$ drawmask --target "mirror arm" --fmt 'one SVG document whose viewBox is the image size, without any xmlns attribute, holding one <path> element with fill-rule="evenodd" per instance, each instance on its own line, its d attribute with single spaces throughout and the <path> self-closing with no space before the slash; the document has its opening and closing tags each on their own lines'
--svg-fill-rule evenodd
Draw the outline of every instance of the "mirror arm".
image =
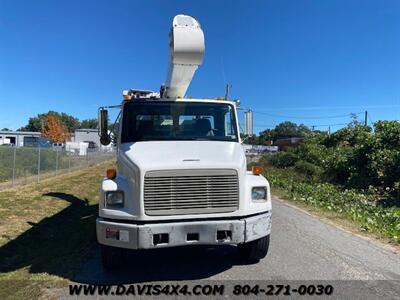
<svg viewBox="0 0 400 300">
<path fill-rule="evenodd" d="M 99 108 L 99 123 L 100 139 L 100 143 L 103 145 L 109 145 L 111 142 L 111 138 L 109 134 L 108 133 L 108 112 L 104 107 L 100 107 L 102 108 Z"/>
<path fill-rule="evenodd" d="M 241 142 L 243 145 L 244 141 L 245 141 L 252 136 L 250 135 L 245 135 L 243 139 L 241 139 Z"/>
</svg>

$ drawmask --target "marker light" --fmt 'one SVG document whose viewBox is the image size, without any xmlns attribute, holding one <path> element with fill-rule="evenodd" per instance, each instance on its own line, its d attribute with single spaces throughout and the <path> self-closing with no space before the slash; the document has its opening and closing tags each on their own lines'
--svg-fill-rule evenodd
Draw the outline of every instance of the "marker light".
<svg viewBox="0 0 400 300">
<path fill-rule="evenodd" d="M 116 175 L 116 169 L 114 168 L 109 168 L 111 169 L 107 169 L 106 173 L 106 177 L 109 179 L 115 179 Z"/>
<path fill-rule="evenodd" d="M 255 175 L 261 175 L 263 172 L 263 168 L 259 166 L 253 166 L 252 169 L 252 173 Z"/>
</svg>

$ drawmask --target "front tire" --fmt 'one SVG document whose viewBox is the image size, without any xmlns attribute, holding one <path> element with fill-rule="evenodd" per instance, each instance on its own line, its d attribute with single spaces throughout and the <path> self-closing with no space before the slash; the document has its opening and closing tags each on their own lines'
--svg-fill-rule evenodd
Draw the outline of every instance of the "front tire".
<svg viewBox="0 0 400 300">
<path fill-rule="evenodd" d="M 126 253 L 126 249 L 113 247 L 104 245 L 101 245 L 101 254 L 102 264 L 104 268 L 104 269 L 111 270 L 121 267 L 125 259 Z"/>
<path fill-rule="evenodd" d="M 258 261 L 266 256 L 268 252 L 270 240 L 270 235 L 268 235 L 264 237 L 244 244 L 238 245 L 238 249 L 241 257 L 246 260 L 251 261 Z"/>
</svg>

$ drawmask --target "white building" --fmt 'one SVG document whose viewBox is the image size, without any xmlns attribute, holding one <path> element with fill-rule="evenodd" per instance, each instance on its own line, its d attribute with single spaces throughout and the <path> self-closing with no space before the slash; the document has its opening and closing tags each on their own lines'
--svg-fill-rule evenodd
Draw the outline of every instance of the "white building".
<svg viewBox="0 0 400 300">
<path fill-rule="evenodd" d="M 255 145 L 243 144 L 243 147 L 247 156 L 248 154 L 249 156 L 254 155 L 260 155 L 264 153 L 274 153 L 278 152 L 278 147 L 276 146 L 259 145 Z"/>
<path fill-rule="evenodd" d="M 86 142 L 87 143 L 92 144 L 92 147 L 101 147 L 100 138 L 98 134 L 98 129 L 76 129 L 74 133 L 74 135 L 72 141 L 76 143 Z"/>
<path fill-rule="evenodd" d="M 30 146 L 33 144 L 37 144 L 41 134 L 40 132 L 34 132 L 14 131 L 0 131 L 0 145 L 6 144 L 10 144 L 19 147 L 26 146 Z"/>
<path fill-rule="evenodd" d="M 100 140 L 98 133 L 98 129 L 76 129 L 74 133 L 70 142 L 66 142 L 65 146 L 67 151 L 73 152 L 79 155 L 85 155 L 89 152 L 103 151 L 104 152 L 113 151 L 114 149 L 112 145 L 105 146 L 101 145 Z"/>
</svg>

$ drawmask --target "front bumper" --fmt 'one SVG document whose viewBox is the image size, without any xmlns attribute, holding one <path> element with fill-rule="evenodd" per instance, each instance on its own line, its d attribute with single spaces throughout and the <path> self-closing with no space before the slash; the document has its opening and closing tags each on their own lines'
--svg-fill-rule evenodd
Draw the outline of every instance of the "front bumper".
<svg viewBox="0 0 400 300">
<path fill-rule="evenodd" d="M 98 218 L 96 222 L 97 239 L 100 244 L 123 248 L 136 249 L 146 249 L 201 244 L 205 245 L 226 244 L 239 244 L 249 242 L 261 238 L 270 234 L 271 228 L 271 211 L 254 216 L 238 218 L 233 220 L 215 220 L 193 221 L 160 223 L 140 224 L 121 223 L 119 222 L 106 220 L 102 218 Z"/>
</svg>

